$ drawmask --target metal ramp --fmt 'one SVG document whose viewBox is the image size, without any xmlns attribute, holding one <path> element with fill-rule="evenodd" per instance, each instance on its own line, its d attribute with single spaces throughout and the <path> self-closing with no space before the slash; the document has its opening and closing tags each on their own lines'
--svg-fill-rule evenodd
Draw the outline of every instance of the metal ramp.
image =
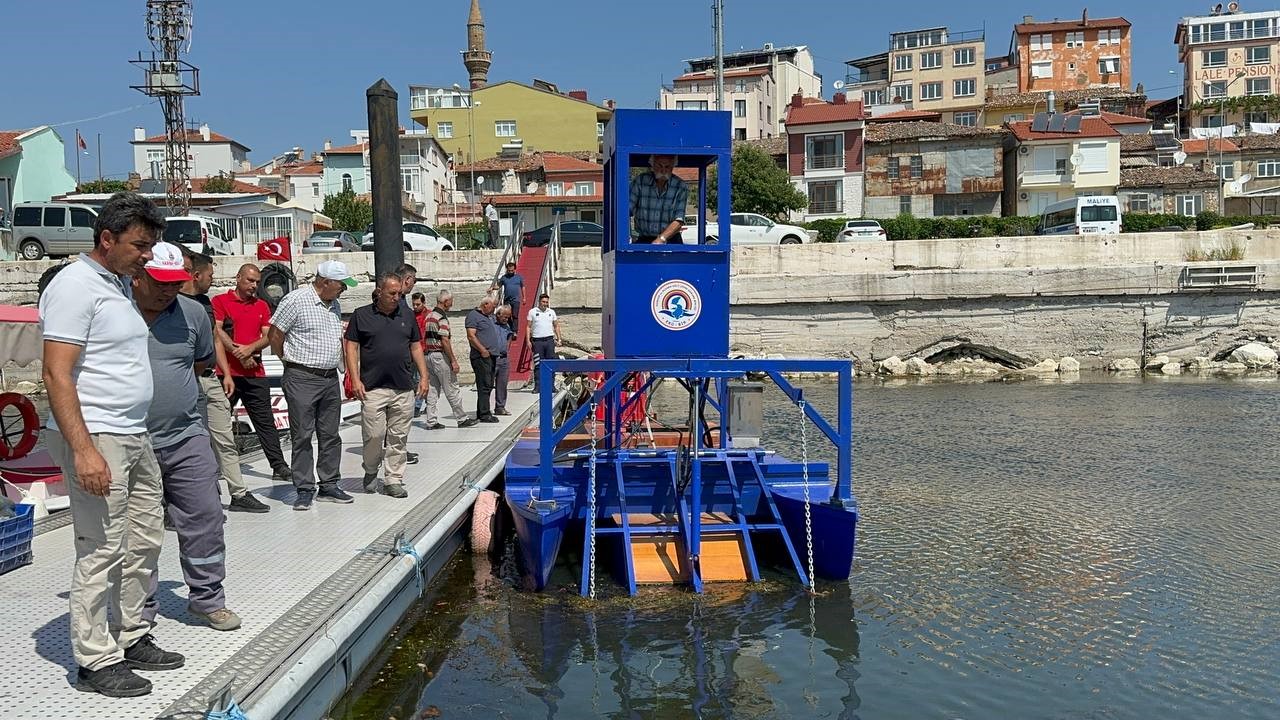
<svg viewBox="0 0 1280 720">
<path fill-rule="evenodd" d="M 800 581 L 810 584 L 805 568 L 785 528 L 755 451 L 714 450 L 701 452 L 690 460 L 689 480 L 683 489 L 678 450 L 665 452 L 672 506 L 659 512 L 633 511 L 628 507 L 627 484 L 624 469 L 629 458 L 626 450 L 595 457 L 598 477 L 601 465 L 609 468 L 612 482 L 597 484 L 595 536 L 620 537 L 628 593 L 635 595 L 640 584 L 688 584 L 699 593 L 706 582 L 761 580 L 752 540 L 753 533 L 778 532 Z M 760 494 L 760 512 L 764 521 L 750 522 L 743 504 L 743 488 L 752 482 Z M 586 532 L 583 539 L 582 595 L 590 593 L 592 544 L 591 532 Z M 616 506 L 619 511 L 604 510 Z M 722 472 L 705 472 L 715 468 Z"/>
</svg>

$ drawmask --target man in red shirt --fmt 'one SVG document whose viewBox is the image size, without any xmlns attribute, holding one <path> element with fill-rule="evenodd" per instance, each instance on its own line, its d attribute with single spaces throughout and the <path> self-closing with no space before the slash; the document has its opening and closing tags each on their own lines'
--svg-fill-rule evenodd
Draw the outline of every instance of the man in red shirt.
<svg viewBox="0 0 1280 720">
<path fill-rule="evenodd" d="M 425 295 L 420 292 L 413 292 L 411 305 L 422 339 L 421 343 L 424 353 L 426 352 L 426 322 L 429 309 L 426 304 Z M 414 417 L 418 417 L 425 406 L 426 401 L 425 397 L 415 398 Z"/>
<path fill-rule="evenodd" d="M 255 295 L 261 275 L 255 264 L 246 264 L 237 272 L 235 289 L 213 298 L 212 303 L 215 319 L 216 340 L 224 345 L 235 392 L 229 398 L 232 412 L 239 401 L 243 402 L 265 455 L 273 470 L 273 481 L 291 483 L 291 472 L 282 452 L 271 406 L 270 388 L 261 359 L 261 350 L 268 346 L 271 311 L 267 303 Z"/>
</svg>

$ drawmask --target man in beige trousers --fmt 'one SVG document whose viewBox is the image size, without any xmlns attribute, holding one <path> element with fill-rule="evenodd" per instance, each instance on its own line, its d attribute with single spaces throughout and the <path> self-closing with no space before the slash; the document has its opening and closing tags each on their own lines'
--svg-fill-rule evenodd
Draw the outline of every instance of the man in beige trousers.
<svg viewBox="0 0 1280 720">
<path fill-rule="evenodd" d="M 426 396 L 428 384 L 419 328 L 412 310 L 400 300 L 404 282 L 393 272 L 378 277 L 373 304 L 355 309 L 343 337 L 347 371 L 351 378 L 354 395 L 362 401 L 362 416 L 364 488 L 367 493 L 375 490 L 379 465 L 384 466 L 383 493 L 394 498 L 407 498 L 403 480 L 407 454 L 407 439 L 413 416 L 414 396 Z M 417 368 L 418 380 L 415 387 L 413 368 Z"/>
<path fill-rule="evenodd" d="M 76 688 L 110 697 L 130 697 L 149 694 L 152 684 L 133 670 L 166 670 L 183 666 L 184 656 L 158 648 L 143 613 L 163 538 L 161 474 L 145 424 L 154 391 L 148 351 L 148 326 L 132 300 L 131 276 L 141 273 L 166 222 L 153 202 L 135 193 L 123 192 L 109 198 L 95 221 L 94 248 L 58 274 L 41 295 L 39 306 L 44 347 L 42 371 L 51 411 L 45 443 L 63 471 L 70 497 L 76 556 L 70 593 L 70 636 L 77 669 Z"/>
</svg>

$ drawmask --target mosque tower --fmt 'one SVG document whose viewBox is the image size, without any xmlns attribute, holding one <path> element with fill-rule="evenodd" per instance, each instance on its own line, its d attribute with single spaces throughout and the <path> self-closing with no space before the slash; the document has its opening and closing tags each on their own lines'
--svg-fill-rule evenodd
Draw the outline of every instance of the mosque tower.
<svg viewBox="0 0 1280 720">
<path fill-rule="evenodd" d="M 464 65 L 469 75 L 470 88 L 474 90 L 483 87 L 487 82 L 487 76 L 491 63 L 492 53 L 485 49 L 485 28 L 479 5 L 479 0 L 472 0 L 467 26 L 468 44 L 468 49 L 462 52 Z"/>
</svg>

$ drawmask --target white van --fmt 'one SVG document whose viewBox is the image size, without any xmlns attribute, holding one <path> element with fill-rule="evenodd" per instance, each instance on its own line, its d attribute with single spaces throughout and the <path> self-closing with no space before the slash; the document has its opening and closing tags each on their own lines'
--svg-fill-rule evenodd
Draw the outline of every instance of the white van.
<svg viewBox="0 0 1280 720">
<path fill-rule="evenodd" d="M 1108 196 L 1080 196 L 1051 204 L 1043 210 L 1037 229 L 1037 235 L 1078 234 L 1118 234 L 1121 230 L 1122 215 L 1118 198 L 1113 195 Z"/>
<path fill-rule="evenodd" d="M 232 255 L 232 245 L 225 237 L 221 226 L 216 222 L 207 218 L 192 215 L 167 217 L 163 240 L 169 243 L 184 246 L 193 251 L 213 255 Z"/>
</svg>

